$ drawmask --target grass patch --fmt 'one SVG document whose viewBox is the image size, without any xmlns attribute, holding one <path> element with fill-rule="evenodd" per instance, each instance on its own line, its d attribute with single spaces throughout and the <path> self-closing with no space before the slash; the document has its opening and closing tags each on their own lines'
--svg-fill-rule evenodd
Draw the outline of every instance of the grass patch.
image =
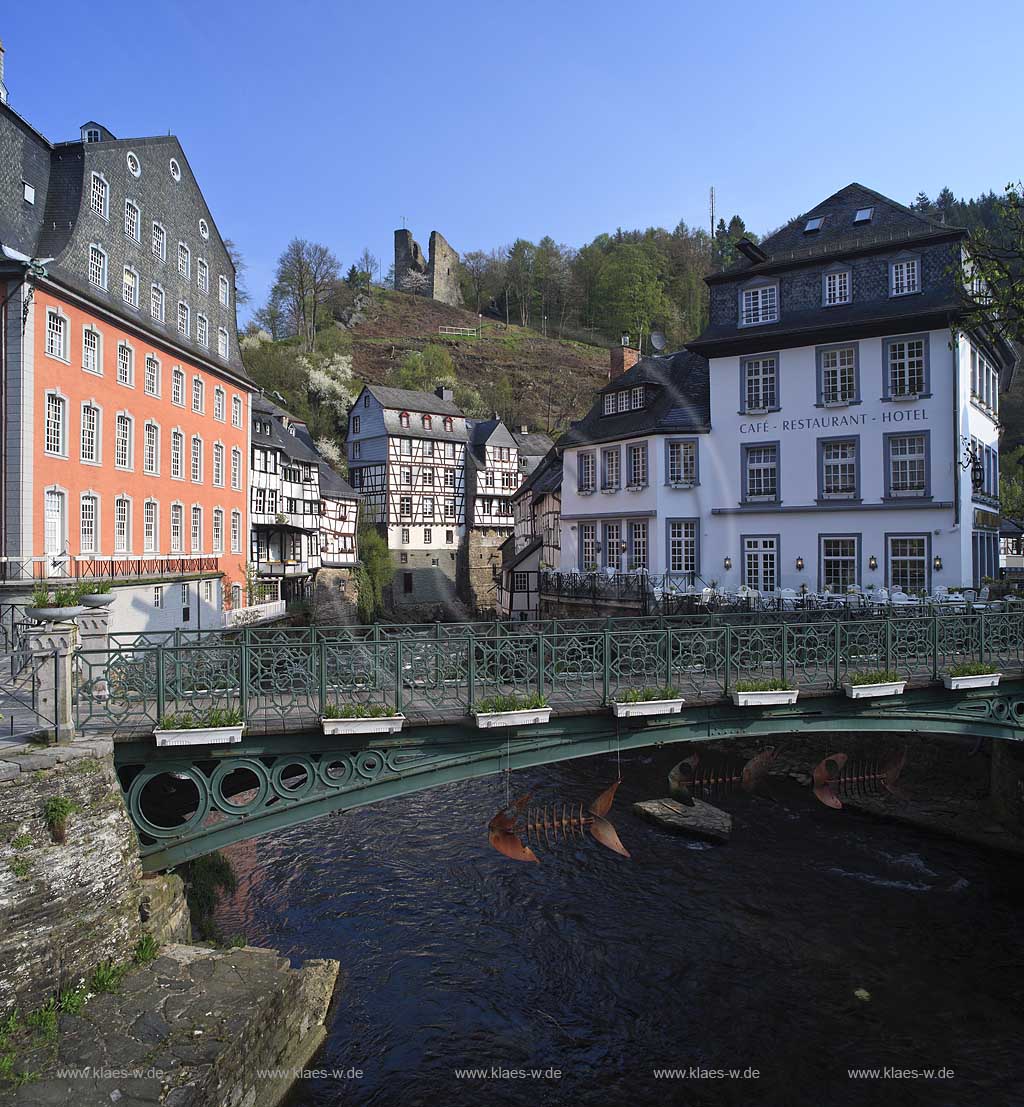
<svg viewBox="0 0 1024 1107">
<path fill-rule="evenodd" d="M 538 693 L 528 695 L 497 695 L 478 702 L 475 706 L 475 713 L 499 713 L 548 707 L 547 697 Z"/>
<path fill-rule="evenodd" d="M 681 699 L 681 694 L 679 690 L 671 687 L 645 687 L 638 689 L 632 689 L 622 692 L 615 698 L 618 703 L 637 703 L 661 700 Z"/>
<path fill-rule="evenodd" d="M 129 966 L 116 964 L 112 961 L 108 960 L 97 965 L 90 977 L 88 983 L 89 991 L 98 994 L 108 992 L 114 992 L 118 990 L 124 977 L 128 970 Z"/>
<path fill-rule="evenodd" d="M 999 671 L 991 665 L 980 662 L 962 662 L 949 667 L 948 671 L 948 675 L 952 677 L 963 677 L 987 675 L 994 675 Z"/>
<path fill-rule="evenodd" d="M 735 691 L 742 692 L 794 691 L 790 683 L 780 678 L 770 678 L 772 679 L 748 680 L 739 681 L 735 686 Z"/>
<path fill-rule="evenodd" d="M 159 942 L 150 934 L 144 934 L 136 946 L 133 956 L 133 960 L 134 964 L 140 966 L 148 964 L 158 956 L 159 950 Z"/>
<path fill-rule="evenodd" d="M 98 771 L 101 767 L 100 763 L 97 759 L 87 757 L 78 759 L 67 763 L 65 771 L 78 774 L 84 774 Z"/>
<path fill-rule="evenodd" d="M 186 730 L 219 727 L 237 726 L 242 723 L 241 711 L 237 708 L 223 708 L 215 707 L 199 712 L 169 713 L 160 720 L 160 728 L 166 730 Z"/>
<path fill-rule="evenodd" d="M 387 705 L 373 704 L 349 704 L 341 706 L 333 704 L 327 704 L 323 711 L 323 718 L 328 719 L 354 719 L 391 717 L 397 713 Z"/>
<path fill-rule="evenodd" d="M 16 850 L 21 850 L 29 848 L 32 846 L 32 837 L 26 833 L 18 835 L 11 840 L 11 846 Z"/>
<path fill-rule="evenodd" d="M 900 682 L 902 679 L 897 672 L 886 670 L 875 670 L 851 674 L 850 683 L 854 686 L 859 686 Z"/>
<path fill-rule="evenodd" d="M 27 858 L 17 857 L 10 862 L 10 868 L 15 877 L 22 879 L 26 877 L 30 874 L 32 868 L 31 864 Z"/>
</svg>

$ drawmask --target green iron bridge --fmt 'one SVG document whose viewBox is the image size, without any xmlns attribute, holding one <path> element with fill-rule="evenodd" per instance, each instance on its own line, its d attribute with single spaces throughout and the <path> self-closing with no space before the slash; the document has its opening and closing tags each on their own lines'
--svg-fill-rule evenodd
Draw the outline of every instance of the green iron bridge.
<svg viewBox="0 0 1024 1107">
<path fill-rule="evenodd" d="M 78 651 L 75 699 L 77 728 L 114 734 L 116 766 L 147 871 L 165 869 L 225 845 L 336 812 L 454 781 L 556 761 L 648 746 L 744 736 L 780 737 L 788 734 L 894 732 L 1020 740 L 1024 723 L 1024 611 L 987 611 L 837 618 L 821 612 L 767 615 L 327 628 L 270 628 L 187 636 L 177 634 L 112 642 L 109 650 Z M 238 710 L 247 725 L 240 745 L 155 748 L 152 732 L 166 715 L 212 709 Z M 484 699 L 509 692 L 542 694 L 554 710 L 548 724 L 478 731 L 472 712 Z M 373 703 L 405 716 L 403 731 L 393 735 L 324 736 L 319 721 L 329 707 Z M 680 715 L 633 719 L 613 718 L 608 705 L 629 689 L 671 685 L 687 700 Z M 739 681 L 781 679 L 801 693 L 793 706 L 735 707 L 729 696 Z M 903 696 L 852 701 L 842 688 L 854 674 L 882 669 L 908 681 Z M 968 692 L 947 691 L 940 679 L 953 665 L 976 660 L 1004 675 L 1000 686 Z"/>
</svg>

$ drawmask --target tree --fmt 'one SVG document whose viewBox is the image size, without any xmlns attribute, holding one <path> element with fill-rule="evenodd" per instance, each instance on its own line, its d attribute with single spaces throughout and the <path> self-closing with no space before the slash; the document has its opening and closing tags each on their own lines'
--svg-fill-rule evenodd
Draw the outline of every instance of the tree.
<svg viewBox="0 0 1024 1107">
<path fill-rule="evenodd" d="M 630 334 L 642 347 L 643 335 L 651 332 L 653 323 L 667 312 L 669 306 L 661 287 L 655 265 L 640 245 L 626 244 L 617 248 L 602 269 L 598 290 L 604 306 L 606 322 L 617 332 Z"/>
<path fill-rule="evenodd" d="M 471 302 L 475 303 L 475 309 L 479 314 L 482 309 L 490 262 L 490 256 L 481 250 L 474 250 L 463 255 L 461 262 L 462 268 L 471 296 L 465 298 Z"/>
<path fill-rule="evenodd" d="M 394 579 L 395 569 L 386 541 L 375 528 L 367 524 L 361 524 L 358 533 L 359 566 L 356 571 L 356 580 L 358 592 L 357 616 L 361 624 L 367 625 L 374 622 L 383 610 L 383 591 Z"/>
<path fill-rule="evenodd" d="M 931 209 L 931 201 L 925 192 L 921 191 L 917 195 L 915 199 L 910 205 L 911 209 L 919 212 L 925 214 Z"/>
<path fill-rule="evenodd" d="M 248 267 L 237 244 L 232 239 L 223 239 L 223 245 L 234 267 L 235 273 L 235 279 L 234 298 L 236 306 L 248 304 L 251 298 L 248 289 L 245 275 Z"/>
<path fill-rule="evenodd" d="M 273 290 L 266 304 L 255 312 L 252 319 L 276 341 L 287 335 L 287 312 L 277 291 Z"/>
<path fill-rule="evenodd" d="M 366 275 L 366 286 L 372 283 L 374 276 L 378 273 L 380 265 L 378 258 L 370 251 L 369 247 L 364 247 L 362 252 L 357 260 L 356 265 L 358 271 Z"/>
<path fill-rule="evenodd" d="M 525 327 L 530 323 L 530 313 L 534 289 L 534 270 L 536 258 L 536 248 L 532 242 L 518 238 L 508 251 L 508 287 L 514 294 L 518 307 L 521 325 Z"/>
<path fill-rule="evenodd" d="M 996 201 L 996 219 L 994 228 L 982 227 L 975 231 L 968 246 L 968 260 L 961 273 L 961 294 L 966 313 L 966 325 L 985 328 L 991 334 L 1002 335 L 1018 343 L 1024 343 L 1024 187 L 1020 182 L 1007 185 L 1003 196 Z"/>
<path fill-rule="evenodd" d="M 1013 451 L 1000 457 L 999 497 L 1002 517 L 1019 521 L 1024 519 L 1024 446 L 1017 446 Z"/>
<path fill-rule="evenodd" d="M 951 213 L 956 205 L 956 199 L 952 191 L 947 187 L 943 187 L 936 198 L 935 207 L 938 212 L 945 214 Z"/>
<path fill-rule="evenodd" d="M 275 278 L 274 291 L 288 315 L 307 352 L 314 350 L 319 310 L 333 294 L 339 277 L 340 263 L 328 247 L 297 238 L 291 241 L 279 259 Z"/>
</svg>

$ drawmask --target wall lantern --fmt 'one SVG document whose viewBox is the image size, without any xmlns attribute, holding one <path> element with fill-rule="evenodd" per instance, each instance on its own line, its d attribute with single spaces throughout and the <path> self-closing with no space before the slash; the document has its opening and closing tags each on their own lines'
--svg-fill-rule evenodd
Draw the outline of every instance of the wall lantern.
<svg viewBox="0 0 1024 1107">
<path fill-rule="evenodd" d="M 933 567 L 934 571 L 939 572 L 943 569 L 943 564 L 941 556 L 936 555 L 933 560 Z"/>
<path fill-rule="evenodd" d="M 732 567 L 732 560 L 730 556 L 725 556 L 723 564 L 726 571 L 730 571 Z"/>
<path fill-rule="evenodd" d="M 804 571 L 805 565 L 804 560 L 802 556 L 798 556 L 795 562 L 796 570 L 800 572 Z"/>
<path fill-rule="evenodd" d="M 976 493 L 984 491 L 985 479 L 985 466 L 980 453 L 974 441 L 965 436 L 961 436 L 961 442 L 963 453 L 960 463 L 961 469 L 970 470 L 971 476 L 972 491 Z"/>
<path fill-rule="evenodd" d="M 623 539 L 620 543 L 620 553 L 625 554 L 628 549 L 628 543 Z"/>
<path fill-rule="evenodd" d="M 877 570 L 878 566 L 878 558 L 874 555 L 870 555 L 868 560 L 868 564 L 869 570 L 873 571 Z"/>
</svg>

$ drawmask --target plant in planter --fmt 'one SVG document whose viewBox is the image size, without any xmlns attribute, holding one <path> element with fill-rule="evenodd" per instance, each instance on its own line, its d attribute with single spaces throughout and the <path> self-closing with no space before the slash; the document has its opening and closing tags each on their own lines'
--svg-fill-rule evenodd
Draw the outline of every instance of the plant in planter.
<svg viewBox="0 0 1024 1107">
<path fill-rule="evenodd" d="M 48 799 L 44 806 L 44 819 L 49 830 L 53 841 L 58 844 L 66 843 L 67 821 L 72 814 L 77 814 L 81 810 L 76 803 L 66 797 L 60 796 Z"/>
<path fill-rule="evenodd" d="M 241 741 L 244 724 L 240 709 L 212 707 L 202 711 L 166 714 L 160 721 L 159 727 L 154 730 L 157 746 L 229 744 Z"/>
<path fill-rule="evenodd" d="M 100 581 L 81 586 L 80 601 L 84 606 L 91 608 L 98 608 L 108 605 L 113 599 L 111 583 L 107 581 Z"/>
<path fill-rule="evenodd" d="M 509 694 L 493 696 L 478 702 L 472 711 L 477 727 L 481 729 L 515 725 L 526 725 L 549 722 L 551 710 L 546 697 L 540 694 L 524 695 Z"/>
<path fill-rule="evenodd" d="M 324 706 L 321 721 L 324 734 L 396 733 L 402 729 L 405 719 L 403 714 L 393 711 L 388 705 L 373 703 L 357 703 L 344 705 L 328 704 Z"/>
<path fill-rule="evenodd" d="M 611 705 L 615 717 L 640 717 L 679 713 L 684 700 L 678 689 L 672 687 L 652 688 L 645 688 L 627 690 L 619 694 Z"/>
<path fill-rule="evenodd" d="M 49 622 L 70 620 L 85 612 L 87 608 L 79 603 L 81 593 L 78 586 L 59 588 L 52 592 L 46 584 L 38 584 L 32 594 L 31 605 L 25 608 L 25 616 L 39 622 Z"/>
<path fill-rule="evenodd" d="M 849 680 L 842 685 L 848 697 L 853 699 L 900 695 L 904 693 L 906 682 L 896 671 L 882 670 L 871 670 L 851 674 Z"/>
<path fill-rule="evenodd" d="M 991 664 L 980 662 L 965 662 L 951 666 L 947 673 L 943 675 L 943 683 L 946 688 L 954 690 L 964 690 L 977 688 L 994 687 L 1000 683 L 1001 673 L 993 668 Z"/>
<path fill-rule="evenodd" d="M 779 678 L 739 681 L 731 694 L 734 704 L 741 706 L 785 705 L 795 703 L 799 694 L 797 689 L 790 687 L 789 683 Z"/>
</svg>

